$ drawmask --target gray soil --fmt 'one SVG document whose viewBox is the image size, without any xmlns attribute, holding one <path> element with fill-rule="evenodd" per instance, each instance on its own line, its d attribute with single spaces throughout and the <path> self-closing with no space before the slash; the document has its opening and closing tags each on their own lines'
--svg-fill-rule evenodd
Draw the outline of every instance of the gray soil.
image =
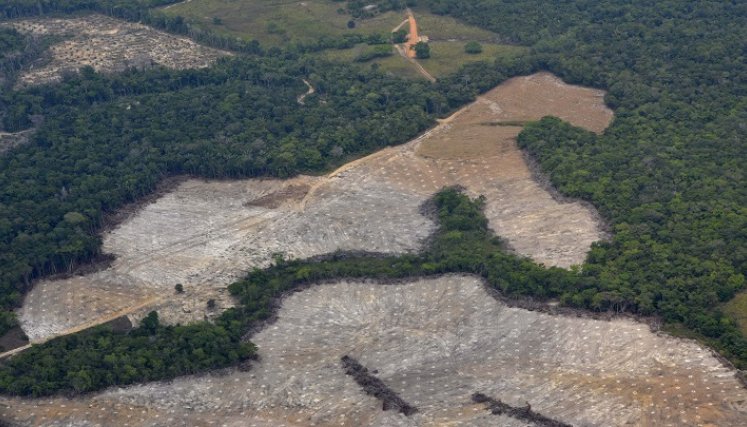
<svg viewBox="0 0 747 427">
<path fill-rule="evenodd" d="M 646 325 L 629 319 L 603 320 L 552 315 L 505 305 L 488 294 L 479 280 L 468 276 L 448 276 L 396 285 L 342 282 L 314 287 L 286 298 L 275 322 L 253 336 L 262 358 L 248 373 L 233 368 L 222 372 L 108 391 L 76 399 L 0 400 L 0 410 L 7 419 L 22 425 L 268 425 L 525 425 L 511 418 L 495 416 L 469 399 L 477 391 L 517 408 L 529 401 L 535 411 L 573 425 L 744 425 L 747 396 L 731 370 L 698 344 L 652 333 Z M 183 323 L 212 317 L 234 304 L 225 287 L 253 268 L 268 266 L 278 252 L 289 258 L 310 258 L 339 250 L 396 254 L 421 250 L 436 224 L 422 212 L 421 205 L 443 186 L 462 185 L 471 196 L 485 195 L 489 226 L 518 253 L 543 264 L 564 267 L 582 263 L 592 242 L 606 237 L 591 206 L 555 196 L 533 173 L 514 140 L 524 122 L 550 114 L 599 133 L 612 121 L 612 112 L 603 105 L 602 92 L 568 85 L 544 72 L 507 81 L 417 139 L 352 162 L 324 177 L 300 176 L 289 180 L 181 181 L 152 202 L 127 212 L 104 236 L 104 250 L 117 257 L 108 268 L 85 275 L 39 282 L 26 298 L 18 318 L 34 343 L 126 316 L 135 324 L 147 311 L 158 310 L 162 321 Z M 346 354 L 356 359 L 404 400 L 420 410 L 409 417 L 387 410 L 340 369 L 340 358 Z M 217 300 L 217 310 L 206 309 L 207 299 Z M 185 293 L 174 293 L 176 283 L 184 285 Z M 492 126 L 497 121 L 515 126 Z"/>
<path fill-rule="evenodd" d="M 381 426 L 484 425 L 518 426 L 527 425 L 509 417 L 495 416 L 470 399 L 478 391 L 518 408 L 529 402 L 533 410 L 553 419 L 578 426 L 694 426 L 699 425 L 742 426 L 747 416 L 747 393 L 730 370 L 722 365 L 710 352 L 693 342 L 652 333 L 647 326 L 627 319 L 600 320 L 552 315 L 509 307 L 490 297 L 480 280 L 472 276 L 452 275 L 388 285 L 371 282 L 340 282 L 315 286 L 284 299 L 276 322 L 251 337 L 259 348 L 260 360 L 248 371 L 232 370 L 119 389 L 75 399 L 57 398 L 33 400 L 6 399 L 8 419 L 21 425 L 238 426 Z M 418 411 L 408 417 L 396 411 L 383 411 L 381 402 L 366 392 L 339 367 L 342 355 L 351 355 Z"/>
</svg>

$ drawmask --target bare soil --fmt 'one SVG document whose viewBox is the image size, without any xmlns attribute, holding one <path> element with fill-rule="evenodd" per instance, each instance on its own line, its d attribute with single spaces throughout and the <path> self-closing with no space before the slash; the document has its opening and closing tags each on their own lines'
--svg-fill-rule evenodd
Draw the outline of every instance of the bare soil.
<svg viewBox="0 0 747 427">
<path fill-rule="evenodd" d="M 259 347 L 260 359 L 248 372 L 236 369 L 108 391 L 78 398 L 0 399 L 8 421 L 21 425 L 236 426 L 420 426 L 451 425 L 474 426 L 522 426 L 526 423 L 503 415 L 493 415 L 470 398 L 478 391 L 513 407 L 524 407 L 530 401 L 532 410 L 549 418 L 577 426 L 742 426 L 747 416 L 747 393 L 730 370 L 698 343 L 651 332 L 646 325 L 627 319 L 600 320 L 552 315 L 509 307 L 490 297 L 478 278 L 458 274 L 388 285 L 372 282 L 341 282 L 319 285 L 290 295 L 282 302 L 277 321 L 251 337 Z M 340 354 L 355 358 L 392 391 L 419 411 L 409 416 L 382 409 L 381 401 L 367 393 L 340 368 Z"/>
<path fill-rule="evenodd" d="M 478 391 L 516 408 L 530 401 L 534 411 L 571 425 L 742 426 L 747 415 L 747 393 L 731 369 L 697 343 L 654 333 L 646 324 L 627 319 L 602 320 L 586 317 L 556 315 L 511 307 L 490 296 L 476 277 L 454 275 L 389 286 L 367 282 L 340 282 L 313 287 L 285 298 L 275 321 L 251 337 L 259 347 L 260 361 L 247 372 L 237 369 L 108 391 L 76 399 L 0 399 L 0 414 L 19 425 L 270 425 L 475 425 L 525 425 L 509 416 L 491 414 L 469 399 Z M 109 268 L 89 275 L 41 282 L 29 293 L 20 314 L 22 325 L 33 341 L 128 315 L 135 323 L 147 312 L 156 308 L 165 322 L 186 322 L 210 317 L 233 304 L 224 287 L 252 268 L 267 266 L 278 251 L 290 258 L 310 258 L 338 250 L 398 253 L 420 250 L 436 227 L 432 219 L 422 213 L 423 202 L 444 186 L 460 184 L 473 196 L 486 195 L 488 224 L 521 254 L 548 265 L 567 266 L 582 262 L 591 243 L 605 236 L 590 207 L 555 196 L 536 180 L 514 139 L 522 122 L 551 114 L 599 133 L 612 119 L 599 91 L 566 85 L 551 75 L 542 73 L 509 80 L 412 142 L 383 150 L 321 177 L 301 176 L 288 180 L 203 181 L 190 178 L 132 214 L 104 236 L 104 249 L 117 257 Z M 366 393 L 338 367 L 341 354 L 356 358 L 399 396 L 420 411 L 410 417 L 381 409 L 381 402 Z M 207 299 L 218 300 L 218 311 L 206 310 Z M 173 292 L 176 282 L 184 284 L 184 294 Z"/>
<path fill-rule="evenodd" d="M 613 114 L 602 105 L 602 92 L 564 84 L 547 73 L 511 79 L 412 142 L 398 147 L 389 148 L 350 163 L 323 177 L 300 176 L 289 180 L 204 181 L 193 179 L 174 179 L 146 203 L 131 206 L 112 221 L 118 225 L 104 234 L 104 251 L 117 257 L 108 269 L 85 276 L 39 282 L 27 296 L 19 316 L 25 331 L 35 343 L 112 317 L 128 313 L 135 323 L 150 310 L 157 309 L 165 322 L 182 323 L 213 317 L 221 310 L 206 310 L 206 300 L 215 299 L 221 309 L 234 305 L 225 287 L 253 268 L 268 266 L 278 252 L 289 258 L 308 258 L 340 250 L 394 253 L 417 251 L 436 228 L 432 219 L 422 216 L 421 205 L 443 186 L 463 185 L 472 196 L 486 195 L 486 213 L 491 227 L 519 253 L 547 265 L 566 267 L 582 263 L 591 243 L 605 237 L 592 209 L 577 202 L 558 199 L 536 181 L 514 139 L 521 127 L 487 125 L 496 121 L 532 120 L 551 113 L 593 130 L 602 130 Z M 180 282 L 186 291 L 177 295 L 173 289 Z M 526 99 L 526 106 L 516 99 Z"/>
<path fill-rule="evenodd" d="M 67 73 L 75 72 L 83 66 L 90 66 L 101 72 L 117 72 L 130 67 L 145 68 L 157 65 L 178 69 L 206 67 L 222 56 L 229 53 L 199 45 L 187 38 L 174 36 L 140 24 L 131 23 L 100 15 L 94 14 L 75 18 L 41 18 L 18 20 L 0 24 L 12 27 L 23 33 L 43 36 L 48 35 L 63 36 L 65 40 L 52 46 L 46 56 L 22 72 L 18 80 L 19 87 L 59 81 Z"/>
</svg>

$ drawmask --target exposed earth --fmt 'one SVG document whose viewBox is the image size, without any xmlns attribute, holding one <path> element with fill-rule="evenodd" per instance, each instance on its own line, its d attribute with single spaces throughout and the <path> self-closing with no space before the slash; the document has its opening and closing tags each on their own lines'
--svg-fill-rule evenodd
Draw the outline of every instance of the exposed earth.
<svg viewBox="0 0 747 427">
<path fill-rule="evenodd" d="M 566 85 L 550 74 L 542 73 L 507 81 L 412 142 L 383 150 L 348 164 L 324 177 L 301 176 L 289 180 L 187 181 L 146 207 L 104 236 L 104 250 L 117 258 L 107 270 L 63 280 L 42 280 L 27 295 L 18 317 L 32 343 L 109 320 L 123 314 L 131 314 L 135 322 L 153 308 L 158 310 L 163 321 L 184 323 L 209 317 L 232 305 L 225 287 L 255 267 L 267 267 L 278 252 L 289 258 L 307 258 L 340 250 L 398 253 L 420 250 L 436 225 L 421 213 L 422 204 L 444 186 L 463 185 L 471 196 L 486 196 L 486 214 L 491 228 L 519 253 L 547 265 L 566 267 L 582 263 L 591 243 L 604 237 L 594 211 L 580 203 L 558 200 L 535 180 L 515 142 L 519 126 L 494 126 L 495 122 L 520 122 L 552 114 L 594 131 L 602 131 L 612 119 L 612 112 L 604 106 L 601 91 Z M 206 300 L 216 299 L 218 310 L 207 310 Z M 187 292 L 175 296 L 174 285 L 182 283 Z"/>
<path fill-rule="evenodd" d="M 626 319 L 606 321 L 580 317 L 555 316 L 506 306 L 490 296 L 479 279 L 470 276 L 452 275 L 388 285 L 370 282 L 340 282 L 316 286 L 285 298 L 277 321 L 251 338 L 258 345 L 261 359 L 248 371 L 231 370 L 108 391 L 76 399 L 52 398 L 35 400 L 3 399 L 9 421 L 22 425 L 158 426 L 431 426 L 455 425 L 468 426 L 523 426 L 527 423 L 488 413 L 482 405 L 471 402 L 472 393 L 481 392 L 517 407 L 529 402 L 534 411 L 576 426 L 640 425 L 645 426 L 741 426 L 747 414 L 747 391 L 711 353 L 694 342 L 652 333 L 646 325 Z M 380 401 L 364 392 L 339 364 L 342 355 L 351 355 L 419 411 L 408 417 L 396 411 L 382 411 Z"/>
<path fill-rule="evenodd" d="M 22 425 L 120 425 L 124 426 L 221 425 L 249 426 L 312 425 L 484 425 L 521 426 L 525 422 L 492 414 L 470 400 L 477 391 L 519 408 L 527 402 L 540 414 L 574 425 L 697 425 L 740 426 L 747 415 L 747 393 L 731 371 L 708 350 L 693 342 L 652 333 L 646 325 L 626 318 L 609 321 L 546 314 L 509 307 L 493 298 L 473 276 L 450 275 L 389 285 L 370 282 L 340 282 L 316 286 L 285 298 L 276 322 L 253 336 L 261 359 L 247 372 L 232 370 L 106 391 L 77 398 L 0 399 L 0 411 L 10 423 Z M 410 143 L 377 152 L 321 177 L 301 176 L 287 180 L 206 181 L 191 179 L 137 211 L 104 237 L 104 249 L 117 257 L 110 267 L 93 274 L 39 282 L 27 296 L 19 315 L 23 328 L 34 342 L 128 315 L 135 323 L 148 311 L 157 309 L 163 322 L 182 323 L 211 317 L 233 304 L 225 287 L 252 268 L 268 266 L 279 252 L 289 258 L 306 258 L 342 249 L 398 254 L 420 250 L 437 225 L 422 213 L 422 204 L 443 186 L 462 185 L 471 196 L 484 195 L 490 227 L 518 253 L 548 265 L 566 267 L 582 263 L 591 243 L 606 237 L 594 210 L 578 202 L 559 199 L 537 180 L 514 141 L 524 122 L 550 114 L 595 132 L 602 132 L 612 120 L 612 112 L 604 106 L 601 91 L 567 85 L 548 73 L 510 79 Z M 418 411 L 409 417 L 395 411 L 382 411 L 379 400 L 366 394 L 341 367 L 340 357 L 352 356 Z M 211 297 L 219 303 L 214 311 L 205 306 Z M 176 283 L 184 284 L 185 294 L 174 294 Z"/>
</svg>

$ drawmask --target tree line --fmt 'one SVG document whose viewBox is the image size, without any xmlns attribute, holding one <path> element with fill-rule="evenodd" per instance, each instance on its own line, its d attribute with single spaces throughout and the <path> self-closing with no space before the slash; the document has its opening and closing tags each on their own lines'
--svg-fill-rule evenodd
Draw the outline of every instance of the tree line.
<svg viewBox="0 0 747 427">
<path fill-rule="evenodd" d="M 742 71 L 747 6 L 737 2 L 667 1 L 657 2 L 573 1 L 433 0 L 426 3 L 435 12 L 444 13 L 502 34 L 504 40 L 532 45 L 530 53 L 514 59 L 470 65 L 433 85 L 402 81 L 368 70 L 316 62 L 287 51 L 270 57 L 228 59 L 207 70 L 177 72 L 159 69 L 105 77 L 88 70 L 62 84 L 2 95 L 5 128 L 22 129 L 31 125 L 31 116 L 43 114 L 45 119 L 32 143 L 0 158 L 0 282 L 5 310 L 16 304 L 32 278 L 92 258 L 101 246 L 95 234 L 105 213 L 148 192 L 166 174 L 191 173 L 207 176 L 285 176 L 302 171 L 318 171 L 384 145 L 402 142 L 432 123 L 433 118 L 463 104 L 512 75 L 549 69 L 569 82 L 607 88 L 606 103 L 617 110 L 614 123 L 599 137 L 549 118 L 524 128 L 518 143 L 533 154 L 561 192 L 591 201 L 612 224 L 614 239 L 593 246 L 585 264 L 577 270 L 545 269 L 500 251 L 500 243 L 484 238 L 481 229 L 449 229 L 451 240 L 443 233 L 426 255 L 380 258 L 337 257 L 318 263 L 289 262 L 251 275 L 231 290 L 242 299 L 242 308 L 224 314 L 242 324 L 269 314 L 273 292 L 292 286 L 291 282 L 340 277 L 397 277 L 458 271 L 478 273 L 506 294 L 559 298 L 564 304 L 594 310 L 611 310 L 660 315 L 670 324 L 684 324 L 742 367 L 747 366 L 747 343 L 732 320 L 721 313 L 718 307 L 744 288 L 747 266 L 747 188 L 745 184 L 747 81 Z M 320 92 L 302 107 L 293 102 L 305 89 L 299 77 L 307 77 Z M 456 223 L 481 223 L 469 215 Z"/>
<path fill-rule="evenodd" d="M 493 287 L 510 296 L 532 296 L 540 299 L 555 298 L 576 285 L 579 277 L 576 273 L 558 268 L 545 269 L 528 259 L 509 254 L 500 239 L 492 235 L 482 212 L 484 199 L 471 200 L 457 189 L 448 187 L 435 195 L 431 202 L 439 227 L 428 248 L 420 255 L 387 256 L 336 253 L 319 260 L 289 261 L 278 258 L 274 266 L 249 273 L 246 278 L 229 286 L 230 293 L 239 301 L 237 307 L 226 310 L 215 322 L 200 322 L 186 326 L 163 326 L 159 324 L 157 314 L 153 312 L 142 321 L 140 327 L 129 332 L 115 332 L 105 326 L 55 339 L 36 346 L 0 363 L 0 393 L 39 396 L 62 392 L 76 393 L 103 389 L 109 386 L 172 378 L 178 376 L 237 364 L 254 356 L 256 349 L 251 343 L 242 341 L 240 337 L 272 316 L 278 307 L 277 300 L 289 291 L 324 280 L 359 278 L 391 279 L 459 272 L 481 275 Z"/>
<path fill-rule="evenodd" d="M 614 236 L 610 242 L 595 245 L 583 267 L 584 287 L 563 296 L 566 304 L 597 310 L 615 309 L 662 316 L 667 323 L 684 325 L 744 367 L 747 360 L 747 344 L 732 319 L 724 315 L 719 308 L 745 288 L 747 269 L 747 188 L 745 164 L 747 157 L 747 81 L 744 70 L 747 4 L 736 2 L 667 0 L 658 2 L 597 0 L 552 1 L 468 0 L 426 0 L 433 12 L 447 14 L 501 34 L 504 40 L 533 46 L 529 54 L 520 59 L 526 71 L 549 70 L 568 82 L 608 89 L 605 102 L 617 111 L 613 124 L 603 135 L 596 136 L 551 119 L 527 126 L 518 141 L 532 154 L 562 193 L 591 201 L 612 224 Z"/>
<path fill-rule="evenodd" d="M 0 94 L 0 116 L 7 131 L 20 131 L 40 122 L 30 142 L 0 156 L 0 306 L 4 310 L 1 334 L 13 326 L 10 310 L 18 305 L 34 279 L 47 274 L 67 271 L 100 255 L 101 240 L 98 234 L 107 213 L 152 191 L 160 180 L 169 175 L 186 174 L 211 178 L 267 176 L 288 177 L 301 172 L 319 173 L 386 146 L 405 142 L 434 123 L 434 119 L 473 97 L 479 87 L 446 79 L 440 86 L 402 80 L 377 71 L 289 56 L 285 57 L 237 57 L 223 59 L 209 69 L 175 71 L 160 68 L 144 71 L 130 70 L 110 77 L 96 73 L 89 67 L 61 83 Z M 300 106 L 295 97 L 306 91 L 303 77 L 315 87 L 317 93 Z"/>
</svg>

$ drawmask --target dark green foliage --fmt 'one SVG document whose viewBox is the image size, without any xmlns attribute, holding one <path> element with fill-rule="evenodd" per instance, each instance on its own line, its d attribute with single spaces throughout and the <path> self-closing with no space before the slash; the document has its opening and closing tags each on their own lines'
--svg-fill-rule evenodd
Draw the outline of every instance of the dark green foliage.
<svg viewBox="0 0 747 427">
<path fill-rule="evenodd" d="M 272 315 L 274 300 L 285 292 L 304 285 L 321 281 L 345 278 L 361 278 L 396 279 L 457 272 L 477 274 L 486 279 L 490 285 L 510 296 L 533 296 L 542 299 L 557 297 L 576 286 L 577 273 L 557 268 L 546 269 L 529 260 L 505 252 L 501 240 L 491 235 L 487 227 L 487 221 L 482 213 L 483 199 L 472 200 L 455 189 L 444 189 L 434 197 L 440 227 L 428 248 L 422 255 L 385 256 L 334 254 L 322 261 L 286 261 L 266 270 L 255 270 L 243 280 L 229 286 L 230 292 L 240 300 L 241 306 L 224 314 L 224 321 L 232 320 L 245 321 L 249 326 Z"/>
<path fill-rule="evenodd" d="M 10 19 L 44 15 L 95 12 L 134 22 L 142 23 L 166 31 L 189 36 L 205 44 L 224 49 L 253 54 L 259 54 L 264 53 L 255 40 L 248 41 L 216 34 L 210 31 L 196 29 L 189 26 L 181 16 L 169 16 L 153 8 L 179 2 L 179 0 L 32 0 L 4 0 L 0 5 L 0 19 Z"/>
<path fill-rule="evenodd" d="M 362 52 L 355 58 L 355 62 L 366 62 L 376 58 L 387 57 L 393 55 L 393 51 L 391 45 L 381 45 L 377 46 L 374 46 L 367 49 Z"/>
<path fill-rule="evenodd" d="M 431 54 L 430 53 L 430 46 L 426 43 L 421 41 L 421 42 L 416 43 L 413 47 L 416 53 L 416 57 L 419 59 L 425 59 L 430 58 Z"/>
<path fill-rule="evenodd" d="M 0 28 L 0 59 L 3 59 L 11 53 L 21 50 L 24 46 L 24 36 L 14 29 L 10 28 Z"/>
<path fill-rule="evenodd" d="M 140 327 L 126 334 L 116 333 L 104 327 L 58 338 L 25 351 L 0 363 L 0 391 L 5 393 L 38 396 L 62 391 L 81 392 L 96 390 L 109 386 L 162 379 L 231 365 L 253 356 L 255 349 L 251 343 L 242 343 L 240 338 L 244 333 L 272 315 L 277 300 L 283 293 L 320 280 L 358 277 L 397 278 L 452 272 L 471 272 L 487 278 L 491 285 L 511 295 L 557 296 L 573 285 L 576 274 L 560 269 L 545 269 L 528 260 L 504 253 L 500 240 L 490 235 L 486 220 L 481 211 L 483 199 L 473 201 L 454 189 L 440 191 L 434 200 L 440 226 L 429 250 L 423 254 L 398 257 L 351 256 L 336 254 L 323 261 L 287 261 L 278 256 L 274 267 L 264 270 L 255 270 L 245 279 L 231 285 L 228 290 L 239 299 L 239 306 L 223 313 L 216 323 L 203 322 L 187 326 L 168 327 L 160 325 L 157 313 L 152 312 L 142 320 Z"/>
<path fill-rule="evenodd" d="M 398 44 L 406 42 L 408 33 L 407 30 L 401 29 L 400 30 L 394 31 L 392 34 L 392 42 L 396 44 Z"/>
<path fill-rule="evenodd" d="M 34 114 L 43 115 L 45 119 L 30 143 L 0 157 L 0 307 L 7 309 L 17 304 L 33 278 L 52 272 L 64 271 L 99 254 L 100 240 L 96 233 L 105 214 L 148 193 L 168 174 L 193 174 L 207 177 L 288 176 L 301 172 L 320 172 L 340 164 L 355 156 L 410 139 L 430 125 L 434 116 L 451 108 L 436 87 L 339 65 L 275 58 L 236 58 L 223 61 L 210 69 L 185 71 L 153 70 L 146 72 L 131 71 L 108 78 L 85 68 L 80 76 L 60 84 L 4 94 L 0 101 L 7 111 L 3 120 L 6 130 L 20 130 L 30 126 Z M 317 95 L 300 106 L 295 97 L 307 90 L 301 79 L 306 77 L 317 90 Z"/>
<path fill-rule="evenodd" d="M 144 319 L 141 327 L 128 333 L 117 333 L 106 327 L 101 327 L 52 340 L 42 345 L 34 346 L 17 356 L 3 361 L 0 367 L 0 391 L 7 394 L 40 396 L 58 392 L 85 392 L 102 389 L 110 386 L 165 379 L 232 365 L 252 357 L 256 351 L 252 343 L 241 343 L 241 331 L 223 323 L 214 324 L 203 322 L 187 326 L 160 326 L 154 313 Z"/>
<path fill-rule="evenodd" d="M 41 52 L 46 48 L 49 42 L 49 38 L 45 38 L 26 36 L 11 28 L 0 28 L 0 93 L 11 87 L 18 71 L 32 60 L 36 59 Z"/>
<path fill-rule="evenodd" d="M 585 288 L 563 295 L 564 304 L 599 310 L 611 309 L 661 315 L 667 322 L 682 324 L 701 335 L 742 367 L 747 366 L 747 342 L 737 331 L 732 320 L 722 315 L 718 307 L 744 288 L 747 269 L 747 80 L 744 73 L 747 6 L 745 2 L 664 0 L 658 2 L 597 0 L 555 1 L 531 0 L 430 0 L 429 5 L 436 12 L 447 13 L 503 35 L 505 39 L 534 45 L 532 52 L 512 65 L 526 73 L 542 69 L 552 71 L 568 81 L 608 89 L 606 102 L 616 110 L 615 121 L 603 136 L 596 136 L 551 119 L 526 127 L 518 142 L 536 157 L 561 192 L 591 201 L 612 224 L 613 241 L 594 246 L 583 269 Z"/>
<path fill-rule="evenodd" d="M 133 13 L 151 8 L 178 2 L 178 0 L 41 0 L 4 0 L 2 5 L 0 5 L 0 17 L 7 18 L 15 18 L 27 16 L 32 16 L 55 13 L 70 13 L 87 10 L 110 9 L 114 9 L 127 10 Z"/>
<path fill-rule="evenodd" d="M 482 46 L 479 42 L 473 41 L 471 41 L 466 43 L 464 49 L 466 53 L 471 54 L 478 54 L 482 52 Z"/>
</svg>

